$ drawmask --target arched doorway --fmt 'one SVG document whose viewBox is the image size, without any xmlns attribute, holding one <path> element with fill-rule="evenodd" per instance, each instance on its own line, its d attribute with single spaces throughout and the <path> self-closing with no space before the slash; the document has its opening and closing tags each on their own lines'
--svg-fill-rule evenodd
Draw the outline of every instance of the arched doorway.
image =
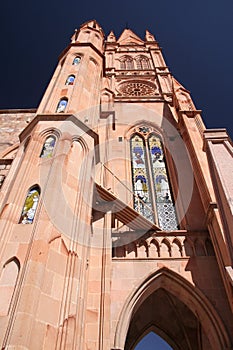
<svg viewBox="0 0 233 350">
<path fill-rule="evenodd" d="M 165 267 L 148 276 L 131 294 L 126 302 L 121 314 L 116 331 L 115 340 L 115 349 L 133 350 L 142 338 L 151 331 L 157 334 L 167 342 L 171 346 L 173 350 L 206 350 L 227 349 L 230 343 L 223 324 L 212 305 L 202 293 L 190 283 L 181 276 Z"/>
<path fill-rule="evenodd" d="M 188 307 L 176 297 L 164 288 L 159 288 L 149 295 L 143 302 L 132 316 L 125 344 L 125 350 L 134 350 L 139 337 L 146 331 L 149 329 L 153 329 L 155 333 L 162 337 L 174 350 L 191 350 L 212 349 L 201 327 L 198 319 Z M 203 348 L 203 341 L 205 345 Z"/>
</svg>

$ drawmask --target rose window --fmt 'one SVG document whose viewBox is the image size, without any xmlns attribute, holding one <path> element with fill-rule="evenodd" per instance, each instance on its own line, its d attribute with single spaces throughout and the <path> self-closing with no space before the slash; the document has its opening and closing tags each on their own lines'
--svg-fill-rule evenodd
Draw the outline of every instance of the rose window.
<svg viewBox="0 0 233 350">
<path fill-rule="evenodd" d="M 136 96 L 134 97 L 143 96 L 152 96 L 156 94 L 156 88 L 154 84 L 150 84 L 142 82 L 128 82 L 120 85 L 119 90 L 120 93 L 124 96 Z"/>
</svg>

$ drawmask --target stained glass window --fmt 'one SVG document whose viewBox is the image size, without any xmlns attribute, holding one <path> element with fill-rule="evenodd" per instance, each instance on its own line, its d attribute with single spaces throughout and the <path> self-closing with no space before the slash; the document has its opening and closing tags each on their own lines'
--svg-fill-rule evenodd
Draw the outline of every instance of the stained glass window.
<svg viewBox="0 0 233 350">
<path fill-rule="evenodd" d="M 156 134 L 151 134 L 147 137 L 149 129 L 147 128 L 138 128 L 143 131 L 143 135 L 134 134 L 131 140 L 131 146 L 132 172 L 134 196 L 134 208 L 149 220 L 153 221 L 157 220 L 161 229 L 166 230 L 173 230 L 177 229 L 177 219 L 169 181 L 162 143 L 160 138 Z M 152 215 L 154 211 L 157 215 Z"/>
<path fill-rule="evenodd" d="M 27 195 L 23 208 L 21 216 L 19 223 L 24 224 L 32 224 L 33 222 L 36 211 L 36 210 L 38 203 L 40 194 L 40 190 L 39 186 L 34 186 L 34 187 L 30 189 Z"/>
<path fill-rule="evenodd" d="M 56 111 L 57 113 L 61 113 L 65 111 L 68 101 L 68 100 L 67 98 L 63 98 L 59 101 Z"/>
<path fill-rule="evenodd" d="M 160 138 L 153 134 L 148 138 L 148 146 L 149 150 L 151 167 L 154 185 L 157 214 L 160 227 L 165 230 L 177 229 L 177 222 L 175 210 L 170 187 L 164 155 L 163 147 Z"/>
<path fill-rule="evenodd" d="M 75 57 L 73 61 L 73 65 L 78 65 L 80 63 L 81 59 L 78 55 L 77 57 Z"/>
<path fill-rule="evenodd" d="M 40 156 L 42 158 L 51 158 L 52 156 L 56 141 L 56 140 L 55 136 L 51 136 L 47 137 L 44 143 Z"/>
<path fill-rule="evenodd" d="M 151 203 L 151 199 L 149 187 L 148 176 L 147 161 L 145 157 L 145 146 L 144 141 L 142 137 L 136 134 L 131 139 L 131 147 L 132 169 L 132 175 L 134 194 L 135 194 L 134 199 L 134 208 L 144 216 L 148 218 L 149 220 L 153 220 L 152 207 Z"/>
<path fill-rule="evenodd" d="M 66 81 L 65 85 L 73 85 L 74 84 L 75 76 L 74 75 L 70 75 L 70 77 L 69 75 Z"/>
</svg>

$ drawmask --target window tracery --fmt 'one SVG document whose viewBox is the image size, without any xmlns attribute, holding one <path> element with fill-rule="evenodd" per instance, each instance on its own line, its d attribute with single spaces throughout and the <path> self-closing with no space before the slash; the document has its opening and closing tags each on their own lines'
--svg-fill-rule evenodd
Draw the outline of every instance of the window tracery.
<svg viewBox="0 0 233 350">
<path fill-rule="evenodd" d="M 177 230 L 177 221 L 175 209 L 168 176 L 166 164 L 162 142 L 159 136 L 157 135 L 149 128 L 143 126 L 138 128 L 137 132 L 130 138 L 131 152 L 132 178 L 134 195 L 134 208 L 149 220 L 154 221 L 158 220 L 158 225 L 164 230 Z M 154 216 L 152 212 L 156 213 Z"/>
<path fill-rule="evenodd" d="M 134 68 L 134 62 L 132 57 L 130 56 L 123 56 L 120 61 L 120 69 L 125 70 L 133 70 Z"/>
<path fill-rule="evenodd" d="M 145 70 L 150 69 L 150 63 L 148 57 L 141 55 L 138 56 L 134 58 L 128 55 L 126 55 L 120 58 L 120 69 L 123 70 L 136 70 L 134 69 L 141 70 Z"/>
<path fill-rule="evenodd" d="M 135 58 L 136 64 L 137 69 L 142 70 L 150 69 L 150 66 L 148 58 L 144 56 L 139 56 Z"/>
<path fill-rule="evenodd" d="M 145 97 L 157 95 L 156 87 L 152 82 L 151 84 L 147 82 L 141 81 L 128 81 L 130 82 L 125 82 L 120 85 L 119 88 L 119 93 L 120 91 L 121 95 L 126 96 L 138 97 L 145 96 Z"/>
</svg>

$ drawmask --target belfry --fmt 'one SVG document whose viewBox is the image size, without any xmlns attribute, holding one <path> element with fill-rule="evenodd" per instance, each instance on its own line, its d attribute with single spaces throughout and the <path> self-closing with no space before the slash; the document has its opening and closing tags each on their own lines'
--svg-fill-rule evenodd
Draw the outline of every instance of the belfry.
<svg viewBox="0 0 233 350">
<path fill-rule="evenodd" d="M 106 38 L 98 22 L 90 20 L 73 33 L 70 43 L 61 54 L 51 80 L 37 110 L 0 110 L 2 130 L 0 134 L 0 227 L 0 349 L 68 350 L 133 350 L 144 337 L 153 332 L 165 340 L 173 350 L 233 350 L 233 201 L 233 179 L 232 142 L 225 129 L 206 129 L 201 116 L 201 111 L 196 109 L 188 90 L 175 79 L 166 65 L 160 48 L 154 36 L 147 29 L 144 41 L 128 28 L 117 38 L 112 30 Z"/>
</svg>

